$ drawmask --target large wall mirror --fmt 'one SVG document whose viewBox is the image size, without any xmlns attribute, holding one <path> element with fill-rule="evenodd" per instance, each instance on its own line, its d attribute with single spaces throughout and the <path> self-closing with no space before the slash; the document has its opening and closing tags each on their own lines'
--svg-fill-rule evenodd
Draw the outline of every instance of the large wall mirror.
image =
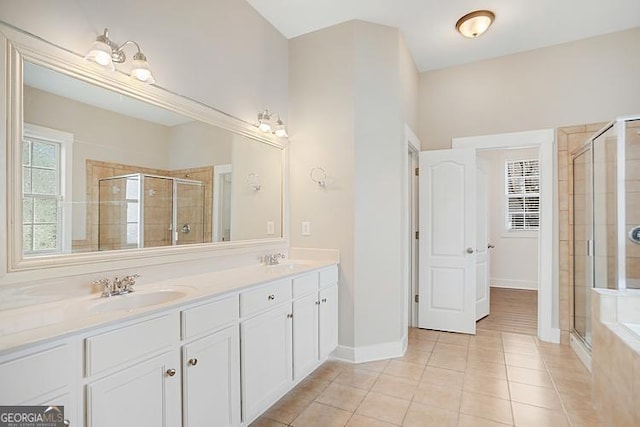
<svg viewBox="0 0 640 427">
<path fill-rule="evenodd" d="M 181 99 L 172 106 L 171 100 L 181 98 L 171 94 L 155 97 L 158 88 L 130 88 L 117 82 L 103 80 L 99 73 L 85 73 L 82 68 L 71 69 L 72 65 L 61 66 L 29 49 L 15 48 L 8 67 L 15 98 L 13 126 L 20 129 L 10 129 L 10 182 L 14 183 L 8 202 L 9 217 L 13 218 L 13 253 L 20 263 L 55 257 L 73 259 L 75 254 L 97 253 L 112 254 L 116 251 L 217 243 L 283 239 L 283 146 L 267 138 L 262 138 L 245 125 L 233 130 L 233 119 L 217 126 L 215 110 L 211 120 L 207 117 L 207 109 L 199 105 L 190 111 L 192 101 Z"/>
</svg>

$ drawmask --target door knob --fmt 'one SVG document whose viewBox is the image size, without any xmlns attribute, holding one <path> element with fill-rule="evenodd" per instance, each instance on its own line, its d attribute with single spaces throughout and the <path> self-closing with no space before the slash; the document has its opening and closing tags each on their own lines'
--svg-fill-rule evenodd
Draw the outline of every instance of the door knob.
<svg viewBox="0 0 640 427">
<path fill-rule="evenodd" d="M 188 364 L 191 366 L 196 366 L 198 362 L 198 359 L 197 358 L 193 358 L 188 360 Z"/>
<path fill-rule="evenodd" d="M 467 248 L 466 251 L 467 253 L 472 254 L 474 253 L 474 249 L 472 248 Z"/>
<path fill-rule="evenodd" d="M 168 369 L 166 372 L 166 374 L 170 377 L 171 377 L 175 376 L 176 372 L 176 370 L 174 369 Z"/>
<path fill-rule="evenodd" d="M 489 244 L 487 246 L 488 249 L 492 249 L 495 248 L 495 245 Z"/>
</svg>

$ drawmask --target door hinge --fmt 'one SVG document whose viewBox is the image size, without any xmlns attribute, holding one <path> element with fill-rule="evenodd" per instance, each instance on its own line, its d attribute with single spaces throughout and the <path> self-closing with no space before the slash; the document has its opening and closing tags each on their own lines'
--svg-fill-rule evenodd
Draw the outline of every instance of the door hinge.
<svg viewBox="0 0 640 427">
<path fill-rule="evenodd" d="M 419 176 L 419 168 L 415 168 L 415 172 L 414 170 L 415 176 Z"/>
<path fill-rule="evenodd" d="M 419 231 L 416 231 L 415 234 L 415 239 L 419 239 Z"/>
<path fill-rule="evenodd" d="M 414 299 L 415 303 L 419 303 L 419 295 L 416 294 L 414 297 Z"/>
</svg>

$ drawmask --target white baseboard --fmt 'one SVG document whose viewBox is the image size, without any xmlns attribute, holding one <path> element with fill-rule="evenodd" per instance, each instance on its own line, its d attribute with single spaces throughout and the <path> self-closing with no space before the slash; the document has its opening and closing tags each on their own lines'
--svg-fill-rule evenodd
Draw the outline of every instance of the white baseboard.
<svg viewBox="0 0 640 427">
<path fill-rule="evenodd" d="M 406 334 L 400 341 L 387 343 L 378 344 L 370 346 L 352 347 L 344 346 L 340 345 L 336 350 L 334 358 L 338 360 L 354 363 L 361 363 L 387 359 L 401 357 L 405 354 L 407 348 L 408 342 Z"/>
<path fill-rule="evenodd" d="M 518 280 L 507 279 L 493 278 L 489 278 L 490 287 L 503 288 L 517 289 L 528 290 L 538 290 L 538 281 Z"/>
<path fill-rule="evenodd" d="M 553 343 L 560 343 L 561 333 L 560 328 L 551 328 L 543 330 L 539 327 L 538 332 L 538 336 L 540 340 Z"/>
</svg>

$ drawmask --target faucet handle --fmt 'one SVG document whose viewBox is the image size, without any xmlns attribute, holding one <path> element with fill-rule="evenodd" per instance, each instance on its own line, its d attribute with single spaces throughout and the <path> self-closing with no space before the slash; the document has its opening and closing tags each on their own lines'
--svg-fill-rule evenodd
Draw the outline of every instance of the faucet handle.
<svg viewBox="0 0 640 427">
<path fill-rule="evenodd" d="M 101 286 L 102 288 L 102 292 L 101 296 L 104 297 L 108 297 L 112 295 L 113 291 L 113 285 L 109 279 L 105 277 L 105 279 L 96 280 L 92 282 L 92 285 L 97 286 Z"/>
<path fill-rule="evenodd" d="M 140 277 L 140 275 L 138 274 L 135 274 L 126 276 L 121 280 L 123 287 L 122 292 L 131 292 L 134 290 L 133 287 L 135 284 L 136 279 Z"/>
</svg>

